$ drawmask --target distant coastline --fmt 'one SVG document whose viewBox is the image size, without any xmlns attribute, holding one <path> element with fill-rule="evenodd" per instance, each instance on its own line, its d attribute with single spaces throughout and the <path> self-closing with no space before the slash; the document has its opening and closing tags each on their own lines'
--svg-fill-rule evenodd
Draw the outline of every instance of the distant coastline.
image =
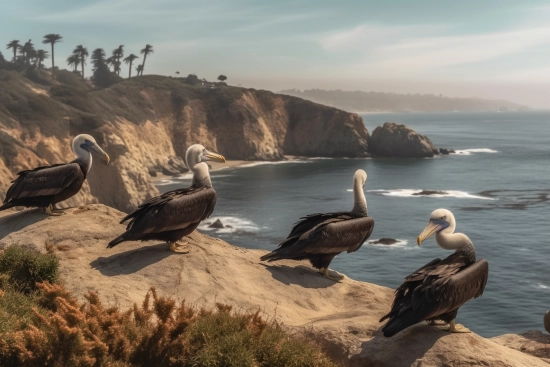
<svg viewBox="0 0 550 367">
<path fill-rule="evenodd" d="M 448 112 L 494 112 L 527 111 L 532 109 L 527 106 L 521 105 L 505 100 L 494 100 L 478 98 L 454 98 L 431 94 L 403 94 L 375 92 L 332 90 L 311 89 L 307 90 L 290 89 L 280 91 L 279 93 L 301 98 L 332 107 L 359 114 L 407 113 Z"/>
</svg>

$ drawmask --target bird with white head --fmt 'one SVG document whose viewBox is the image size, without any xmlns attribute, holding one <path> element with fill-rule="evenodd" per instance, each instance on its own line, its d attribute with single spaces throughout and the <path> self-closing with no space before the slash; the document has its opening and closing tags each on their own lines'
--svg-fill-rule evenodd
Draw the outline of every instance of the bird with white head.
<svg viewBox="0 0 550 367">
<path fill-rule="evenodd" d="M 77 158 L 69 163 L 38 167 L 34 169 L 19 172 L 17 179 L 13 181 L 11 186 L 8 190 L 3 204 L 0 208 L 2 210 L 17 206 L 34 207 L 43 208 L 47 215 L 61 215 L 65 212 L 55 210 L 56 204 L 73 196 L 79 192 L 92 165 L 92 154 L 96 155 L 109 164 L 110 158 L 97 143 L 93 137 L 87 134 L 80 134 L 73 139 L 72 148 Z"/>
</svg>

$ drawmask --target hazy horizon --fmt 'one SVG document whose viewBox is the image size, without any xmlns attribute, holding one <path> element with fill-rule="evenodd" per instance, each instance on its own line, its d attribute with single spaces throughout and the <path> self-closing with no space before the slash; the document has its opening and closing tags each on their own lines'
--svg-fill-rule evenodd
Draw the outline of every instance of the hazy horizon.
<svg viewBox="0 0 550 367">
<path fill-rule="evenodd" d="M 547 24 L 550 8 L 546 1 L 464 1 L 457 3 L 430 1 L 407 2 L 343 1 L 337 4 L 327 1 L 282 1 L 274 2 L 241 0 L 215 1 L 206 4 L 187 1 L 105 0 L 88 1 L 84 4 L 65 0 L 24 0 L 0 5 L 0 21 L 3 25 L 2 52 L 6 59 L 11 59 L 11 50 L 5 49 L 7 43 L 15 39 L 25 42 L 30 38 L 35 46 L 49 51 L 49 45 L 41 45 L 42 37 L 48 33 L 59 33 L 64 41 L 56 46 L 56 65 L 67 69 L 65 60 L 77 45 L 82 44 L 90 51 L 102 47 L 108 54 L 122 43 L 126 55 L 133 53 L 139 56 L 139 51 L 147 43 L 153 45 L 155 53 L 147 58 L 145 74 L 175 75 L 176 70 L 182 75 L 194 73 L 211 81 L 221 74 L 227 75 L 229 84 L 272 90 L 317 88 L 405 93 L 431 93 L 454 97 L 476 97 L 492 99 L 505 99 L 537 109 L 550 109 L 550 66 L 550 28 Z M 122 65 L 121 77 L 127 75 L 127 65 Z M 86 75 L 92 73 L 89 60 Z"/>
</svg>

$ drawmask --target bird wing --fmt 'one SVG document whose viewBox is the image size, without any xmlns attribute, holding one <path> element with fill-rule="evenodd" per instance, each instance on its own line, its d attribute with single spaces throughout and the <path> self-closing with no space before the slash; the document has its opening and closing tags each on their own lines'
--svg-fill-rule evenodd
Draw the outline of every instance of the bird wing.
<svg viewBox="0 0 550 367">
<path fill-rule="evenodd" d="M 130 220 L 127 226 L 127 230 L 133 229 L 140 234 L 155 233 L 185 228 L 190 224 L 199 222 L 209 217 L 213 211 L 216 201 L 216 194 L 213 188 L 198 187 L 200 188 L 193 187 L 184 189 L 174 190 L 148 200 L 139 206 L 136 210 L 125 217 L 120 223 Z"/>
<path fill-rule="evenodd" d="M 459 253 L 455 253 L 442 260 L 436 259 L 406 277 L 404 282 L 396 291 L 396 296 L 390 312 L 380 320 L 401 315 L 408 311 L 407 318 L 411 324 L 449 312 L 459 307 L 470 299 L 479 297 L 483 293 L 488 275 L 488 264 L 486 260 L 480 260 L 470 265 L 466 257 Z"/>
<path fill-rule="evenodd" d="M 339 253 L 345 251 L 350 252 L 357 251 L 361 246 L 371 233 L 374 226 L 374 220 L 370 217 L 363 217 L 357 218 L 347 214 L 340 213 L 327 218 L 301 234 L 293 246 L 292 251 L 297 253 L 318 254 L 330 254 Z"/>
<path fill-rule="evenodd" d="M 60 194 L 66 188 L 83 172 L 77 163 L 69 163 L 67 164 L 59 164 L 39 167 L 32 170 L 27 170 L 19 172 L 17 177 L 13 182 L 6 195 L 4 203 L 16 199 L 43 196 L 48 196 Z"/>
</svg>

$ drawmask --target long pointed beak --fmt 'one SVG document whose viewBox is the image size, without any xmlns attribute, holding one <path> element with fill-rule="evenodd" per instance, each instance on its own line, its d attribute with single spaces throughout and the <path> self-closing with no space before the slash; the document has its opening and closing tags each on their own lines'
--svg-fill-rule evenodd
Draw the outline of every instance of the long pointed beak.
<svg viewBox="0 0 550 367">
<path fill-rule="evenodd" d="M 224 163 L 226 162 L 225 157 L 224 157 L 221 155 L 213 152 L 207 151 L 206 151 L 203 156 L 204 156 L 205 160 L 213 161 L 217 162 Z"/>
<path fill-rule="evenodd" d="M 428 238 L 436 232 L 441 229 L 441 225 L 430 221 L 429 223 L 422 232 L 417 238 L 417 242 L 418 246 L 420 246 L 422 242 Z"/>
<path fill-rule="evenodd" d="M 105 161 L 106 161 L 107 165 L 110 161 L 110 158 L 108 154 L 104 151 L 96 144 L 90 146 L 90 151 L 94 153 L 96 155 L 101 159 Z"/>
</svg>

